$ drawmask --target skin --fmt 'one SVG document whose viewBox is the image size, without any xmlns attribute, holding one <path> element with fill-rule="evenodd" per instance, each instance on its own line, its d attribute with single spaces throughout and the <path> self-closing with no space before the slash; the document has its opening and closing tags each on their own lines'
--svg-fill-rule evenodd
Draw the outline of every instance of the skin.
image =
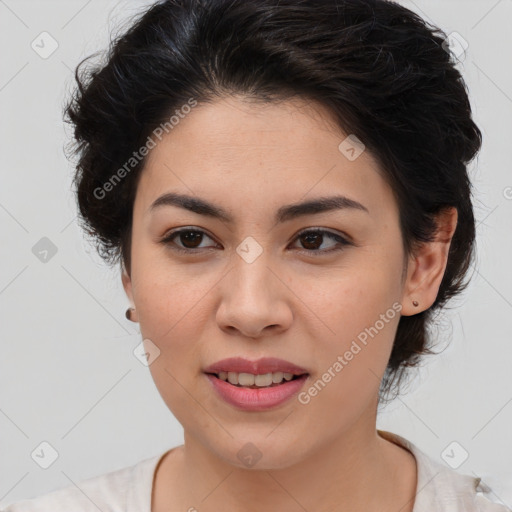
<svg viewBox="0 0 512 512">
<path fill-rule="evenodd" d="M 197 106 L 151 150 L 137 189 L 134 207 L 130 275 L 123 267 L 122 284 L 135 312 L 131 319 L 140 323 L 141 335 L 157 346 L 161 353 L 149 366 L 154 382 L 166 405 L 184 428 L 184 444 L 169 451 L 156 472 L 151 510 L 250 511 L 272 510 L 324 512 L 338 510 L 412 511 L 418 474 L 412 453 L 380 437 L 376 430 L 377 399 L 380 382 L 389 359 L 400 315 L 413 315 L 432 306 L 440 285 L 458 215 L 454 208 L 439 216 L 439 237 L 409 258 L 405 280 L 401 280 L 404 261 L 396 201 L 368 150 L 351 162 L 337 148 L 346 137 L 322 106 L 300 99 L 264 105 L 235 95 Z M 403 307 L 307 405 L 293 399 L 270 411 L 250 412 L 238 410 L 217 396 L 201 369 L 224 357 L 243 356 L 251 360 L 266 356 L 279 357 L 306 368 L 310 375 L 304 390 L 320 378 L 366 327 L 373 325 L 396 302 Z M 340 193 L 362 203 L 369 211 L 337 210 L 274 224 L 274 214 L 280 206 Z M 235 219 L 233 225 L 171 205 L 149 212 L 149 206 L 158 196 L 171 191 L 199 196 L 226 209 Z M 191 227 L 207 232 L 195 245 L 178 236 L 173 243 L 179 247 L 198 247 L 196 254 L 182 254 L 159 242 L 170 230 L 181 227 Z M 336 247 L 336 241 L 325 236 L 312 246 L 296 235 L 305 228 L 322 228 L 350 238 L 354 243 L 322 256 L 321 251 Z M 263 253 L 250 264 L 237 254 L 236 247 L 249 235 L 261 246 Z M 250 441 L 262 454 L 256 465 L 248 469 L 236 455 Z"/>
</svg>

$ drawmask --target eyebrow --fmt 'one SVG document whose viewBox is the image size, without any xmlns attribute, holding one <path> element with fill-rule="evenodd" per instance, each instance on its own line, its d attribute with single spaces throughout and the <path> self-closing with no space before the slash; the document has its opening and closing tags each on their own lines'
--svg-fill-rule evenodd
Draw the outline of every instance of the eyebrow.
<svg viewBox="0 0 512 512">
<path fill-rule="evenodd" d="M 369 213 L 368 209 L 360 203 L 343 195 L 323 197 L 303 202 L 287 205 L 280 207 L 276 213 L 275 218 L 275 223 L 282 223 L 303 216 L 314 214 L 318 214 L 335 210 L 349 209 L 365 211 Z M 149 213 L 164 206 L 176 206 L 191 211 L 195 213 L 224 221 L 230 224 L 234 222 L 233 216 L 221 207 L 198 197 L 175 193 L 166 193 L 155 200 L 148 209 Z"/>
</svg>

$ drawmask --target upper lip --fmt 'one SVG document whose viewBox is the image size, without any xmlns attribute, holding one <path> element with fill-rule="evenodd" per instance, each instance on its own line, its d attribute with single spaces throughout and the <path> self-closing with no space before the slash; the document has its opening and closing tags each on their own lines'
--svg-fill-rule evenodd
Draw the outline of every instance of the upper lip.
<svg viewBox="0 0 512 512">
<path fill-rule="evenodd" d="M 278 372 L 290 373 L 296 375 L 308 374 L 307 370 L 288 361 L 272 357 L 264 357 L 254 361 L 239 357 L 233 357 L 218 361 L 202 370 L 206 373 L 232 372 L 241 373 L 262 374 Z"/>
</svg>

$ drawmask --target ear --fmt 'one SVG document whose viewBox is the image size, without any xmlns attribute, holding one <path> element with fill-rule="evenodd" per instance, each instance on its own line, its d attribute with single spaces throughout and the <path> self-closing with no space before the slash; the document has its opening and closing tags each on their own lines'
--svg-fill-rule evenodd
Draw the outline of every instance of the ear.
<svg viewBox="0 0 512 512">
<path fill-rule="evenodd" d="M 456 207 L 450 207 L 441 211 L 437 216 L 437 229 L 435 241 L 424 243 L 410 256 L 406 280 L 403 288 L 402 305 L 402 315 L 407 317 L 428 309 L 435 301 L 444 275 L 448 259 L 449 248 L 457 225 L 458 213 Z M 419 303 L 419 307 L 414 307 L 412 303 L 415 299 Z"/>
<path fill-rule="evenodd" d="M 132 282 L 131 276 L 128 273 L 123 262 L 121 265 L 121 278 L 124 290 L 130 302 L 130 307 L 134 308 L 135 307 L 133 295 Z M 138 321 L 137 316 L 137 311 L 135 310 L 132 314 L 132 320 L 136 322 Z"/>
</svg>

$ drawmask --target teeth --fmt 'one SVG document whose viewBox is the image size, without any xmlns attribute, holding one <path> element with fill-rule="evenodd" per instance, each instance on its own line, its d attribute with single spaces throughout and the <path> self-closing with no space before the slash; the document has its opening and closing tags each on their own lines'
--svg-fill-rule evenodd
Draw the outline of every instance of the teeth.
<svg viewBox="0 0 512 512">
<path fill-rule="evenodd" d="M 239 373 L 238 376 L 238 384 L 242 386 L 251 386 L 255 384 L 255 376 L 251 374 L 247 373 Z"/>
<path fill-rule="evenodd" d="M 254 377 L 254 384 L 257 386 L 269 386 L 273 383 L 272 374 L 273 373 L 266 373 L 268 374 L 256 375 Z M 252 375 L 250 374 L 244 374 L 246 375 L 250 375 L 252 381 Z"/>
<path fill-rule="evenodd" d="M 272 379 L 273 383 L 279 383 L 283 380 L 284 374 L 283 372 L 274 372 L 276 373 L 272 373 Z"/>
<path fill-rule="evenodd" d="M 291 373 L 281 372 L 276 372 L 254 375 L 255 374 L 245 373 L 229 372 L 221 371 L 218 375 L 219 379 L 226 381 L 234 385 L 245 386 L 250 386 L 267 387 L 273 384 L 280 384 L 283 380 L 290 381 L 295 376 Z"/>
<path fill-rule="evenodd" d="M 238 374 L 234 372 L 228 372 L 228 381 L 232 384 L 238 384 Z"/>
</svg>

